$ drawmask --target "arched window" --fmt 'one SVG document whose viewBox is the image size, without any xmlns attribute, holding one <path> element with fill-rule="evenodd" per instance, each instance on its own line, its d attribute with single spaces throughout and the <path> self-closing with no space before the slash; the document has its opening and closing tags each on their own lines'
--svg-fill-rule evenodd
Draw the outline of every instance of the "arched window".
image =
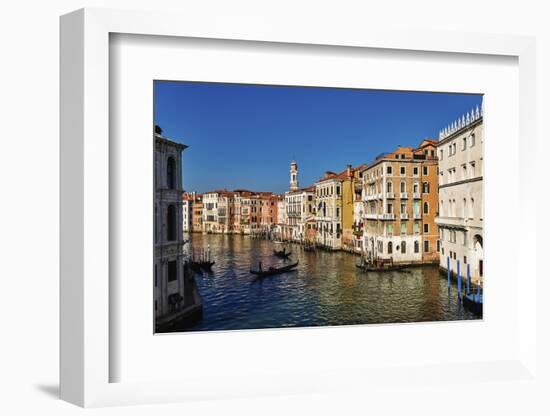
<svg viewBox="0 0 550 416">
<path fill-rule="evenodd" d="M 401 243 L 401 253 L 404 254 L 406 253 L 406 243 L 407 242 L 403 241 Z"/>
<path fill-rule="evenodd" d="M 175 205 L 169 205 L 167 211 L 167 228 L 166 233 L 167 237 L 167 241 L 172 241 L 176 240 L 177 229 L 176 220 L 176 210 Z"/>
<path fill-rule="evenodd" d="M 392 254 L 393 246 L 391 241 L 389 241 L 387 246 L 388 248 L 388 254 Z"/>
<path fill-rule="evenodd" d="M 414 241 L 414 253 L 419 253 L 419 243 L 418 241 Z"/>
<path fill-rule="evenodd" d="M 387 192 L 390 193 L 392 192 L 393 186 L 392 182 L 390 181 L 388 181 L 387 184 Z"/>
<path fill-rule="evenodd" d="M 176 185 L 176 166 L 175 161 L 173 157 L 169 157 L 167 160 L 167 187 L 170 189 L 175 189 Z"/>
<path fill-rule="evenodd" d="M 406 192 L 406 183 L 402 181 L 400 184 L 400 192 L 402 193 Z"/>
<path fill-rule="evenodd" d="M 466 198 L 464 198 L 463 201 L 463 205 L 462 209 L 463 211 L 462 213 L 464 218 L 468 217 L 467 216 L 467 207 Z"/>
<path fill-rule="evenodd" d="M 424 202 L 423 207 L 423 213 L 425 214 L 429 214 L 429 206 L 428 202 Z"/>
<path fill-rule="evenodd" d="M 471 198 L 471 203 L 470 214 L 470 218 L 474 218 L 474 198 Z"/>
<path fill-rule="evenodd" d="M 158 206 L 159 205 L 155 204 L 155 243 L 159 242 L 158 241 L 159 224 L 158 213 Z"/>
</svg>

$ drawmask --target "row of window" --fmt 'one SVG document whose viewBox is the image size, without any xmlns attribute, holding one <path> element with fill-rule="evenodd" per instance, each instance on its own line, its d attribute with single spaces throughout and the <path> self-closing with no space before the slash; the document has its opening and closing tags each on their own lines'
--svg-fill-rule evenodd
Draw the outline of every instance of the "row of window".
<svg viewBox="0 0 550 416">
<path fill-rule="evenodd" d="M 462 173 L 460 178 L 457 177 L 456 168 L 452 168 L 448 169 L 447 174 L 447 179 L 449 184 L 458 180 L 464 180 L 471 179 L 477 177 L 478 173 L 476 169 L 476 161 L 471 162 L 462 164 L 461 167 L 461 171 Z M 445 173 L 441 172 L 439 173 L 442 175 Z M 480 160 L 481 165 L 482 160 Z"/>
<path fill-rule="evenodd" d="M 391 214 L 395 213 L 394 212 L 394 204 L 392 203 L 387 203 L 386 206 L 386 213 Z M 413 204 L 413 212 L 416 214 L 420 213 L 419 212 L 419 208 L 420 204 L 417 200 Z M 423 206 L 423 213 L 427 215 L 428 213 L 429 215 L 429 203 L 424 201 Z M 406 204 L 401 202 L 400 207 L 400 213 L 403 214 L 407 213 L 406 210 Z M 371 203 L 370 206 L 372 215 L 376 213 L 376 207 L 375 203 Z"/>
<path fill-rule="evenodd" d="M 386 235 L 389 236 L 393 236 L 394 234 L 394 224 L 389 222 L 386 226 Z M 417 235 L 420 234 L 420 226 L 419 222 L 415 221 L 413 224 L 413 234 Z M 405 222 L 401 222 L 400 227 L 400 234 L 403 235 L 407 235 L 407 223 Z M 428 235 L 429 231 L 429 224 L 423 224 L 423 233 Z"/>
<path fill-rule="evenodd" d="M 407 167 L 405 166 L 400 166 L 399 169 L 400 176 L 406 176 L 407 172 Z M 389 175 L 393 175 L 393 166 L 389 165 L 387 166 L 386 167 L 386 174 Z M 412 169 L 413 176 L 418 176 L 419 174 L 419 167 L 417 166 L 413 166 L 413 171 Z M 426 177 L 429 173 L 429 166 L 422 166 L 423 174 Z"/>
<path fill-rule="evenodd" d="M 461 151 L 465 151 L 468 147 L 474 147 L 476 143 L 476 139 L 475 134 L 472 133 L 470 136 L 466 136 L 462 138 L 462 142 Z M 447 156 L 450 157 L 456 154 L 457 150 L 457 144 L 458 143 L 454 142 L 448 145 Z M 440 148 L 440 160 L 443 160 L 444 154 L 444 150 Z"/>
<path fill-rule="evenodd" d="M 395 252 L 401 252 L 401 254 L 407 254 L 407 245 L 405 241 L 403 241 L 395 246 Z M 420 253 L 420 245 L 419 241 L 414 241 L 413 246 L 413 253 Z M 387 254 L 393 254 L 394 248 L 393 242 L 387 242 Z M 430 243 L 428 240 L 424 240 L 424 252 L 430 252 Z M 378 251 L 383 254 L 383 246 L 382 242 L 378 242 Z"/>
<path fill-rule="evenodd" d="M 423 182 L 422 187 L 422 193 L 430 193 L 430 186 L 429 182 Z M 390 193 L 393 192 L 393 180 L 392 182 L 391 180 L 387 182 L 386 187 L 386 192 Z M 406 182 L 402 181 L 400 183 L 400 192 L 403 193 L 407 192 Z M 413 185 L 413 193 L 419 193 L 420 185 L 417 181 Z"/>
<path fill-rule="evenodd" d="M 326 203 L 324 201 L 322 204 L 321 202 L 318 213 L 320 217 L 327 217 L 327 212 L 329 217 L 332 217 L 333 209 L 330 207 L 327 209 Z M 336 215 L 335 218 L 340 218 L 340 207 L 336 207 L 335 210 Z"/>
<path fill-rule="evenodd" d="M 455 199 L 449 199 L 447 204 L 442 200 L 440 200 L 439 207 L 439 212 L 442 217 L 455 217 L 468 218 L 473 219 L 475 211 L 475 198 L 470 198 L 469 205 L 466 198 L 463 199 L 461 206 L 461 211 L 457 211 L 457 204 Z"/>
<path fill-rule="evenodd" d="M 440 239 L 443 241 L 447 241 L 452 243 L 456 243 L 457 239 L 457 231 L 455 230 L 440 228 Z M 461 244 L 465 246 L 467 245 L 467 232 L 465 231 L 459 231 L 459 234 L 461 234 Z"/>
<path fill-rule="evenodd" d="M 336 184 L 334 187 L 334 185 L 321 187 L 317 187 L 316 192 L 317 197 L 322 197 L 331 196 L 335 194 L 340 197 L 341 193 L 341 188 L 340 184 Z M 309 199 L 310 201 L 313 199 Z"/>
</svg>

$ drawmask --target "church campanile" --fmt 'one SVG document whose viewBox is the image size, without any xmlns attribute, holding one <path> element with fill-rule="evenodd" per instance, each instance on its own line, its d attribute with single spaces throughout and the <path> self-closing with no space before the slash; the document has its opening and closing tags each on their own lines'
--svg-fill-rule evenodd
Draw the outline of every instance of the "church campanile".
<svg viewBox="0 0 550 416">
<path fill-rule="evenodd" d="M 298 189 L 298 168 L 297 164 L 294 160 L 291 162 L 290 169 L 290 191 L 294 191 Z"/>
</svg>

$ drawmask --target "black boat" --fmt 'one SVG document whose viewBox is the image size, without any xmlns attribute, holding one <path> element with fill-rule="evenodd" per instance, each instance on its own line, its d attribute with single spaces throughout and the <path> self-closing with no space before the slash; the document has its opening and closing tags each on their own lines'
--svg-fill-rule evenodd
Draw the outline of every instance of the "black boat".
<svg viewBox="0 0 550 416">
<path fill-rule="evenodd" d="M 393 265 L 377 267 L 376 266 L 366 265 L 356 264 L 356 267 L 366 272 L 385 272 L 400 271 L 407 272 L 409 271 L 405 270 L 408 266 L 409 265 Z"/>
<path fill-rule="evenodd" d="M 250 270 L 250 273 L 255 275 L 259 277 L 263 277 L 270 276 L 282 273 L 289 271 L 292 271 L 298 265 L 298 261 L 294 263 L 289 265 L 277 268 L 273 267 L 271 267 L 265 270 Z"/>
<path fill-rule="evenodd" d="M 463 306 L 469 310 L 476 315 L 481 316 L 483 311 L 483 295 L 479 294 L 470 293 L 463 296 L 462 300 Z"/>
<path fill-rule="evenodd" d="M 214 261 L 210 262 L 211 261 L 201 261 L 203 262 L 199 262 L 198 264 L 201 269 L 205 271 L 211 271 L 212 267 L 215 263 Z"/>
<path fill-rule="evenodd" d="M 292 252 L 287 252 L 284 250 L 279 251 L 275 250 L 273 250 L 273 254 L 276 256 L 281 258 L 288 259 Z"/>
<path fill-rule="evenodd" d="M 199 273 L 203 272 L 202 271 L 200 264 L 200 262 L 192 261 L 191 261 L 189 263 L 189 268 L 193 271 Z"/>
</svg>

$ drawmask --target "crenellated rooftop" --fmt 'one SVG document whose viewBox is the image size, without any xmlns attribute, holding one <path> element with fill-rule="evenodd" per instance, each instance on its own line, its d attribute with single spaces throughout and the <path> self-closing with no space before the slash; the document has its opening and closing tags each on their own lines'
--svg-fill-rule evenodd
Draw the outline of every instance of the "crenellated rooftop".
<svg viewBox="0 0 550 416">
<path fill-rule="evenodd" d="M 450 136 L 458 131 L 462 129 L 470 126 L 470 125 L 483 117 L 484 108 L 483 101 L 482 104 L 481 109 L 477 105 L 474 112 L 474 109 L 458 118 L 458 119 L 451 123 L 439 132 L 439 139 L 440 141 Z"/>
</svg>

